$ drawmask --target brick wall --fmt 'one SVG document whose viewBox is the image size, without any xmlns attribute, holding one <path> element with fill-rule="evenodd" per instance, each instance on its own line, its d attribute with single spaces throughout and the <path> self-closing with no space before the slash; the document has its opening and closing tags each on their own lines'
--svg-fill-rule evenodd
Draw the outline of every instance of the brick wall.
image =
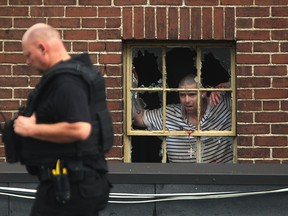
<svg viewBox="0 0 288 216">
<path fill-rule="evenodd" d="M 21 52 L 21 38 L 26 29 L 36 22 L 46 22 L 60 30 L 68 50 L 73 55 L 87 50 L 91 55 L 94 62 L 99 68 L 106 78 L 109 107 L 113 114 L 115 133 L 115 148 L 106 156 L 110 160 L 122 161 L 123 155 L 123 116 L 123 101 L 122 40 L 131 39 L 186 40 L 223 40 L 236 41 L 237 54 L 236 59 L 236 66 L 238 97 L 237 107 L 238 111 L 237 120 L 239 163 L 285 163 L 288 159 L 288 144 L 287 140 L 288 126 L 287 112 L 288 108 L 288 81 L 287 77 L 288 49 L 288 0 L 282 0 L 138 0 L 0 0 L 0 107 L 7 119 L 13 116 L 19 105 L 24 104 L 27 95 L 39 80 L 38 74 L 25 65 L 25 60 Z M 1 160 L 5 160 L 3 146 L 0 149 Z"/>
</svg>

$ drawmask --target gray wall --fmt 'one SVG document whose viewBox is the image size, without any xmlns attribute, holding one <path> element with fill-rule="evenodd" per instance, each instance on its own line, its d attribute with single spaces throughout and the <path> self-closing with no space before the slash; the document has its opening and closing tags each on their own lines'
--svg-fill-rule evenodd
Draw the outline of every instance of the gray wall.
<svg viewBox="0 0 288 216">
<path fill-rule="evenodd" d="M 100 213 L 100 216 L 125 216 L 128 214 L 132 216 L 191 216 L 195 215 L 200 216 L 210 216 L 217 215 L 226 216 L 230 215 L 237 216 L 247 215 L 264 216 L 282 216 L 287 214 L 288 210 L 287 200 L 288 195 L 285 191 L 284 193 L 273 193 L 232 198 L 212 199 L 185 200 L 175 201 L 156 202 L 141 204 L 117 204 L 109 203 L 106 209 Z M 236 191 L 261 191 L 272 190 L 281 187 L 270 185 L 200 185 L 178 184 L 114 184 L 111 192 L 116 193 L 127 193 L 146 194 L 163 193 L 167 194 L 176 193 L 192 193 L 213 192 Z M 0 195 L 0 216 L 28 216 L 32 205 L 33 200 L 21 198 L 9 197 L 4 195 Z M 23 184 L 19 183 L 10 183 L 6 184 L 1 184 L 1 187 L 11 187 L 35 189 L 37 184 L 33 183 L 27 183 Z M 286 188 L 282 186 L 281 188 Z M 111 199 L 112 201 L 116 199 Z"/>
</svg>

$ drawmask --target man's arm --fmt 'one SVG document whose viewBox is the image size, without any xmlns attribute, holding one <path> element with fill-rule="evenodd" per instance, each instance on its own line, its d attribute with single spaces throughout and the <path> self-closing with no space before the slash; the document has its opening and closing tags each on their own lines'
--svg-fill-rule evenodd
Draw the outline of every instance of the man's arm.
<svg viewBox="0 0 288 216">
<path fill-rule="evenodd" d="M 221 92 L 217 91 L 213 91 L 212 93 L 211 91 L 210 100 L 210 105 L 214 104 L 216 106 L 218 104 L 219 104 L 221 97 Z M 221 83 L 216 86 L 215 88 L 230 88 L 230 82 L 224 82 L 226 83 Z"/>
<path fill-rule="evenodd" d="M 76 122 L 74 123 L 62 122 L 51 124 L 36 124 L 36 117 L 35 113 L 30 117 L 20 116 L 15 120 L 14 125 L 14 131 L 19 135 L 25 137 L 29 137 L 40 140 L 58 143 L 71 143 L 77 141 L 81 141 L 86 140 L 89 136 L 91 132 L 92 127 L 90 123 L 86 122 Z"/>
</svg>

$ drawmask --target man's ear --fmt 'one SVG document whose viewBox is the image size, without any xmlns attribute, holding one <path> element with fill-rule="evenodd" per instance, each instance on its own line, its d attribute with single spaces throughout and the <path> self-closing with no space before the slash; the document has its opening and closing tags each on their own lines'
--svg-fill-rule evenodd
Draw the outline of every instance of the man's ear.
<svg viewBox="0 0 288 216">
<path fill-rule="evenodd" d="M 45 54 L 47 52 L 47 48 L 44 43 L 40 43 L 39 42 L 38 47 L 42 54 Z"/>
<path fill-rule="evenodd" d="M 205 91 L 204 90 L 201 94 L 201 97 L 204 98 L 207 96 L 207 92 Z"/>
</svg>

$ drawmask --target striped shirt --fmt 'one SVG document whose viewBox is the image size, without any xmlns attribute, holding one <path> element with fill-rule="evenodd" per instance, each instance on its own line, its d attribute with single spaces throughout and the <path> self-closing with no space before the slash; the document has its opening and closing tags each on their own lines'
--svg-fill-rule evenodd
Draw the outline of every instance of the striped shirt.
<svg viewBox="0 0 288 216">
<path fill-rule="evenodd" d="M 233 137 L 220 137 L 222 136 L 214 137 L 201 137 L 200 140 L 201 144 L 200 149 L 197 149 L 196 138 L 192 136 L 168 136 L 166 140 L 167 146 L 167 153 L 169 162 L 189 162 L 196 163 L 197 152 L 200 152 L 201 158 L 200 162 L 205 163 L 228 163 L 233 161 Z M 201 120 L 200 125 L 202 131 L 213 130 L 231 130 L 231 97 L 229 92 L 222 95 L 220 103 L 215 106 L 214 105 L 210 106 L 209 102 L 207 97 L 207 108 Z M 196 130 L 195 125 L 189 124 L 182 110 L 181 104 L 174 104 L 172 105 L 167 105 L 166 114 L 166 130 L 173 131 L 191 131 Z M 162 108 L 151 110 L 145 110 L 143 120 L 149 130 L 163 130 L 163 117 Z"/>
</svg>

